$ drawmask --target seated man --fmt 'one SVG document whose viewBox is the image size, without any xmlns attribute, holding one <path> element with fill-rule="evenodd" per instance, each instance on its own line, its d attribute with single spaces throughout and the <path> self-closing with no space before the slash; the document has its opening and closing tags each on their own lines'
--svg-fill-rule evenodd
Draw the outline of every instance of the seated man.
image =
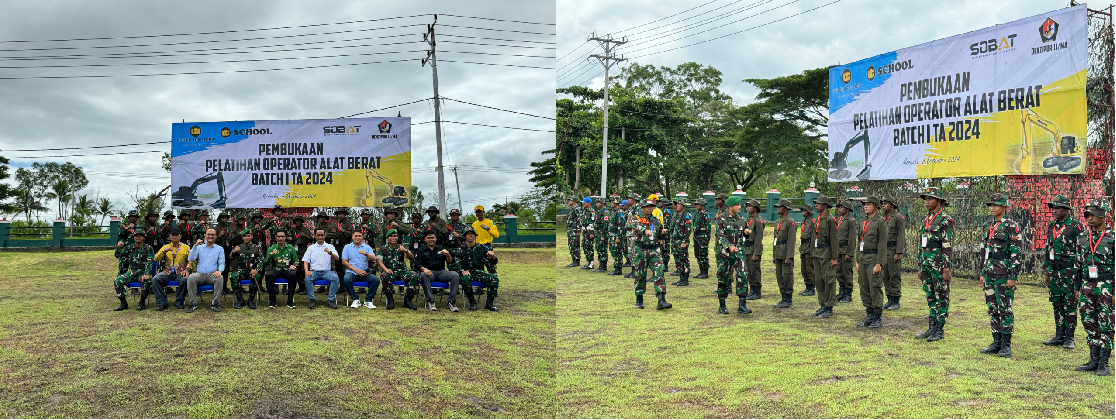
<svg viewBox="0 0 1116 420">
<path fill-rule="evenodd" d="M 406 247 L 399 243 L 400 235 L 396 229 L 389 229 L 383 234 L 387 243 L 379 248 L 377 261 L 382 275 L 383 290 L 387 303 L 386 310 L 394 309 L 393 289 L 392 285 L 396 281 L 404 281 L 408 286 L 405 296 L 404 307 L 413 310 L 417 309 L 412 302 L 418 282 L 418 275 L 412 271 L 407 271 L 404 257 L 413 260 L 415 256 Z"/>
<path fill-rule="evenodd" d="M 436 312 L 435 302 L 431 289 L 431 281 L 435 280 L 449 284 L 449 311 L 458 312 L 456 305 L 456 297 L 458 292 L 460 277 L 456 272 L 447 269 L 446 265 L 454 261 L 450 252 L 437 244 L 438 239 L 436 231 L 428 228 L 424 233 L 424 239 L 425 245 L 419 247 L 414 260 L 425 295 L 427 308 Z"/>
<path fill-rule="evenodd" d="M 215 312 L 221 312 L 220 304 L 220 297 L 223 290 L 224 279 L 222 273 L 225 268 L 224 249 L 215 243 L 217 234 L 215 229 L 210 228 L 205 231 L 204 240 L 199 239 L 190 251 L 189 261 L 196 263 L 197 271 L 187 277 L 189 297 L 189 306 L 186 313 L 193 313 L 197 308 L 197 287 L 203 285 L 212 285 L 214 295 L 211 305 L 211 310 Z"/>
<path fill-rule="evenodd" d="M 343 247 L 341 263 L 345 268 L 343 281 L 350 297 L 353 301 L 351 308 L 358 308 L 362 305 L 353 285 L 353 281 L 364 281 L 370 283 L 365 295 L 365 306 L 370 309 L 376 308 L 373 302 L 381 279 L 371 272 L 371 263 L 377 259 L 372 247 L 363 241 L 363 234 L 359 230 L 352 233 L 350 243 Z"/>
<path fill-rule="evenodd" d="M 289 283 L 293 283 L 297 273 L 298 254 L 294 246 L 286 242 L 287 237 L 285 231 L 279 231 L 275 233 L 276 243 L 269 247 L 264 258 L 263 266 L 269 298 L 269 309 L 274 309 L 276 305 L 276 280 L 280 278 L 286 279 Z M 288 308 L 292 309 L 296 307 L 293 301 L 296 289 L 292 284 L 288 284 L 286 288 Z"/>
<path fill-rule="evenodd" d="M 120 304 L 114 311 L 121 311 L 129 309 L 126 296 L 128 283 L 135 282 L 141 283 L 141 296 L 137 310 L 145 310 L 145 301 L 151 289 L 150 274 L 154 260 L 152 248 L 145 243 L 146 233 L 143 229 L 136 229 L 132 235 L 133 243 L 125 245 L 123 241 L 118 241 L 115 256 L 120 259 L 120 264 L 125 270 L 116 277 L 114 284 Z"/>
<path fill-rule="evenodd" d="M 165 289 L 170 281 L 177 282 L 175 307 L 183 310 L 186 293 L 186 279 L 189 274 L 187 264 L 190 247 L 181 242 L 182 230 L 177 226 L 170 229 L 168 235 L 170 243 L 164 246 L 155 254 L 154 259 L 161 263 L 162 271 L 153 278 L 156 297 L 157 311 L 164 311 L 168 306 Z"/>
<path fill-rule="evenodd" d="M 239 284 L 241 280 L 251 280 L 248 289 L 249 296 L 248 301 L 248 307 L 253 310 L 257 308 L 257 299 L 260 280 L 262 276 L 261 269 L 264 257 L 260 246 L 253 242 L 254 237 L 251 229 L 245 228 L 238 233 L 243 242 L 232 249 L 230 253 L 230 272 L 229 276 L 236 300 L 233 309 L 241 309 L 245 302 L 242 296 L 243 287 Z"/>
<path fill-rule="evenodd" d="M 487 299 L 485 309 L 495 312 L 494 301 L 497 296 L 499 281 L 496 274 L 485 272 L 487 268 L 496 264 L 496 257 L 494 252 L 484 245 L 476 242 L 477 232 L 471 227 L 465 231 L 465 243 L 461 252 L 462 258 L 461 263 L 463 288 L 470 303 L 469 311 L 477 310 L 476 300 L 473 294 L 471 285 L 474 280 L 481 283 L 488 289 Z"/>
<path fill-rule="evenodd" d="M 335 298 L 339 283 L 339 279 L 331 267 L 331 262 L 340 259 L 333 245 L 325 243 L 326 234 L 325 229 L 317 228 L 314 232 L 315 243 L 308 246 L 307 250 L 302 260 L 305 274 L 306 272 L 305 286 L 309 301 L 309 309 L 315 309 L 317 304 L 313 283 L 317 280 L 327 280 L 331 283 L 328 290 L 327 303 L 331 309 L 337 309 Z"/>
</svg>

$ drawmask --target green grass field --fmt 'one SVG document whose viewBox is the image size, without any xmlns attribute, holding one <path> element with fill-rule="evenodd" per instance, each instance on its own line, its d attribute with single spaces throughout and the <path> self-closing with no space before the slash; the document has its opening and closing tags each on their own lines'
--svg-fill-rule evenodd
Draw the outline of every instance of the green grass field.
<svg viewBox="0 0 1116 420">
<path fill-rule="evenodd" d="M 635 309 L 632 280 L 564 266 L 570 262 L 564 234 L 559 236 L 556 263 L 558 274 L 558 417 L 687 418 L 811 418 L 849 417 L 854 418 L 1112 418 L 1114 413 L 1114 379 L 1072 370 L 1089 358 L 1083 331 L 1079 326 L 1075 351 L 1040 344 L 1052 334 L 1052 313 L 1044 288 L 1020 286 L 1015 301 L 1016 326 L 1011 360 L 977 352 L 989 342 L 990 336 L 982 290 L 975 279 L 954 279 L 951 292 L 952 306 L 945 339 L 931 344 L 912 336 L 926 329 L 926 303 L 916 273 L 904 273 L 902 310 L 885 312 L 882 329 L 871 330 L 854 326 L 864 315 L 857 288 L 852 303 L 838 304 L 833 317 L 823 320 L 811 316 L 818 307 L 816 297 L 797 296 L 804 287 L 796 270 L 795 304 L 789 309 L 772 309 L 779 299 L 772 263 L 764 260 L 764 299 L 749 302 L 752 315 L 735 315 L 735 297 L 730 297 L 731 315 L 717 315 L 716 278 L 693 280 L 688 288 L 668 285 L 679 278 L 667 276 L 667 296 L 674 309 L 657 312 L 650 284 L 646 310 Z M 690 258 L 696 274 L 696 259 Z"/>
<path fill-rule="evenodd" d="M 110 251 L 55 253 L 0 253 L 0 417 L 142 418 L 155 417 L 349 417 L 553 417 L 555 413 L 555 294 L 554 249 L 501 249 L 499 313 L 485 311 L 449 313 L 442 298 L 437 312 L 405 310 L 400 304 L 394 311 L 347 308 L 307 310 L 306 296 L 296 295 L 297 309 L 272 309 L 232 310 L 232 295 L 225 299 L 223 313 L 209 312 L 204 304 L 192 315 L 176 309 L 156 313 L 152 296 L 145 311 L 112 312 L 118 303 L 111 290 L 117 263 Z"/>
</svg>

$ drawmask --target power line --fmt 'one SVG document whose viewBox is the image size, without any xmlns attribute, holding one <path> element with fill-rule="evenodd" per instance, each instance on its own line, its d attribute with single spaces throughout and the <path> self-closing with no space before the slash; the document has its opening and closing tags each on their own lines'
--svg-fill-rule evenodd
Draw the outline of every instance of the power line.
<svg viewBox="0 0 1116 420">
<path fill-rule="evenodd" d="M 622 32 L 626 32 L 630 30 L 639 28 L 640 27 L 674 17 L 696 9 L 717 1 L 718 0 L 714 0 L 707 2 L 700 5 L 666 17 L 652 21 L 626 29 L 621 30 L 616 32 L 618 34 Z"/>
<path fill-rule="evenodd" d="M 148 153 L 165 153 L 165 150 L 157 150 L 153 151 L 142 151 L 122 152 L 98 154 L 89 154 L 67 155 L 40 156 L 26 157 L 11 157 L 10 159 L 16 160 L 39 159 L 45 158 L 68 157 L 100 156 L 119 155 L 133 154 Z"/>
<path fill-rule="evenodd" d="M 497 66 L 516 67 L 523 68 L 542 69 L 553 70 L 553 67 L 524 66 L 524 65 L 499 64 L 493 63 L 469 62 L 463 61 L 439 60 L 439 62 L 461 63 L 468 64 L 486 65 L 493 66 Z"/>
<path fill-rule="evenodd" d="M 0 151 L 9 152 L 30 152 L 53 151 L 64 150 L 87 149 L 107 148 L 144 145 L 167 144 L 167 141 L 161 141 L 159 142 L 142 143 L 124 144 L 116 145 L 94 146 L 75 147 L 65 148 L 37 149 L 0 149 Z"/>
<path fill-rule="evenodd" d="M 555 42 L 537 41 L 523 40 L 505 39 L 497 38 L 479 37 L 459 35 L 449 34 L 439 34 L 439 36 L 444 37 L 448 36 L 451 37 L 479 39 L 512 42 L 535 43 L 542 44 L 555 45 Z"/>
<path fill-rule="evenodd" d="M 460 26 L 443 24 L 439 26 L 441 26 L 466 29 L 483 30 L 503 32 L 521 33 L 528 34 L 542 35 L 555 36 L 555 33 L 545 33 L 513 30 L 488 28 L 478 27 Z"/>
<path fill-rule="evenodd" d="M 556 82 L 566 78 L 571 74 L 579 70 L 583 69 L 587 66 L 591 66 L 593 63 L 590 61 L 586 60 L 580 62 L 582 63 L 578 66 L 565 71 L 557 75 Z M 590 51 L 585 54 L 583 58 L 587 58 L 592 51 Z"/>
<path fill-rule="evenodd" d="M 239 30 L 218 31 L 190 33 L 151 35 L 135 36 L 113 37 L 82 38 L 66 39 L 40 40 L 14 40 L 0 41 L 0 43 L 22 43 L 45 42 L 65 42 L 78 41 L 101 40 L 132 39 L 166 37 L 221 34 L 232 33 L 265 31 L 285 29 L 292 29 L 336 25 L 340 25 L 371 22 L 416 17 L 427 16 L 431 15 L 430 13 L 413 15 L 365 20 L 352 21 L 348 22 L 328 23 L 294 26 Z"/>
<path fill-rule="evenodd" d="M 457 15 L 451 14 L 442 14 L 443 16 L 447 16 L 465 18 L 477 19 L 495 21 L 508 22 L 530 24 L 543 25 L 556 26 L 556 23 L 546 23 L 530 22 L 514 20 L 508 20 L 491 18 L 468 16 Z"/>
<path fill-rule="evenodd" d="M 556 121 L 556 119 L 549 117 L 530 114 L 525 113 L 503 109 L 493 107 L 454 99 L 442 96 L 442 100 L 443 99 L 476 106 L 486 108 L 517 114 L 529 116 L 538 118 L 542 118 Z"/>
<path fill-rule="evenodd" d="M 772 0 L 762 0 L 759 2 L 753 3 L 737 11 L 724 14 L 719 17 L 693 23 L 663 34 L 649 36 L 644 38 L 640 38 L 641 42 L 637 42 L 632 46 L 647 44 L 657 40 L 686 32 L 687 30 L 711 23 L 728 17 L 734 14 L 754 8 L 761 4 L 769 3 Z M 631 52 L 642 50 L 656 46 L 690 37 L 736 23 L 799 2 L 800 0 L 794 0 L 778 6 L 717 26 L 661 43 L 634 50 L 627 50 Z"/>
<path fill-rule="evenodd" d="M 350 118 L 356 116 L 384 110 L 389 109 L 395 108 L 420 102 L 426 101 L 433 98 L 425 98 L 413 101 L 392 106 L 359 113 L 354 114 L 339 118 Z"/>
<path fill-rule="evenodd" d="M 588 44 L 589 40 L 587 40 L 577 47 L 568 52 L 556 61 L 560 61 L 585 45 Z"/>
<path fill-rule="evenodd" d="M 51 68 L 103 67 L 140 66 L 176 65 L 195 64 L 214 64 L 233 63 L 256 62 L 330 58 L 379 55 L 424 52 L 427 50 L 411 50 L 409 51 L 397 51 L 370 53 L 330 55 L 324 56 L 296 57 L 267 58 L 238 60 L 212 61 L 171 62 L 167 63 L 133 63 L 111 64 L 92 64 L 58 65 L 22 66 L 0 66 L 0 69 L 26 69 Z"/>
<path fill-rule="evenodd" d="M 368 46 L 397 45 L 411 43 L 418 43 L 423 41 L 410 41 L 393 43 L 345 45 L 339 46 L 261 51 L 237 51 L 206 53 L 197 53 L 205 51 L 216 51 L 236 49 L 246 49 L 284 47 L 355 41 L 372 39 L 391 38 L 405 36 L 414 36 L 422 34 L 401 34 L 381 37 L 369 37 L 344 40 L 321 41 L 289 44 L 216 48 L 172 51 L 150 52 L 106 53 L 106 55 L 82 54 L 34 56 L 2 56 L 0 60 L 11 61 L 67 60 L 74 59 L 96 59 L 143 58 L 188 55 L 213 55 L 281 52 L 336 48 L 347 48 Z"/>
<path fill-rule="evenodd" d="M 458 41 L 450 41 L 442 40 L 441 43 L 451 43 L 460 44 L 475 45 L 496 46 L 518 48 L 543 49 L 555 49 L 555 47 L 548 47 L 526 46 L 500 44 L 474 43 L 470 42 Z"/>
<path fill-rule="evenodd" d="M 447 123 L 462 124 L 480 126 L 495 128 L 500 128 L 518 130 L 528 131 L 545 132 L 555 132 L 555 130 L 545 130 L 513 127 L 500 126 L 472 123 L 452 121 L 443 120 L 440 122 Z"/>
<path fill-rule="evenodd" d="M 676 24 L 710 13 L 743 1 L 744 0 L 737 0 L 733 2 L 704 12 L 684 19 L 641 31 L 626 35 L 629 36 L 644 33 Z M 761 0 L 745 6 L 745 8 L 739 9 L 735 12 L 729 12 L 718 16 L 726 16 L 734 13 L 738 13 L 743 10 L 747 10 L 748 7 L 771 0 Z M 708 19 L 700 21 L 693 23 L 696 24 L 702 22 L 708 21 Z M 636 38 L 633 40 L 645 39 L 646 37 L 642 38 Z M 684 28 L 694 24 L 692 24 L 681 27 Z"/>
<path fill-rule="evenodd" d="M 140 77 L 163 76 L 188 75 L 213 74 L 236 73 L 245 73 L 290 70 L 298 70 L 322 68 L 352 66 L 374 64 L 394 63 L 398 62 L 415 61 L 417 58 L 406 59 L 358 63 L 323 65 L 286 68 L 244 70 L 214 71 L 192 72 L 170 73 L 140 74 L 114 75 L 89 75 L 67 76 L 45 76 L 23 77 L 0 77 L 0 80 L 18 80 L 41 79 L 61 79 L 84 78 L 101 78 L 124 77 Z"/>
</svg>

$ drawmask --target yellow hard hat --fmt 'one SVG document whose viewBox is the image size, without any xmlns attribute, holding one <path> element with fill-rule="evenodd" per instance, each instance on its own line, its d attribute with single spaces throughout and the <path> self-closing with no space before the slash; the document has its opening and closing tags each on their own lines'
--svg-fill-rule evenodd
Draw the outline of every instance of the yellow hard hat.
<svg viewBox="0 0 1116 420">
<path fill-rule="evenodd" d="M 648 198 L 648 199 L 655 200 L 659 200 L 659 199 L 658 195 L 654 194 L 651 194 Z"/>
<path fill-rule="evenodd" d="M 474 211 L 485 211 L 483 205 L 477 205 L 476 207 L 475 205 Z"/>
</svg>

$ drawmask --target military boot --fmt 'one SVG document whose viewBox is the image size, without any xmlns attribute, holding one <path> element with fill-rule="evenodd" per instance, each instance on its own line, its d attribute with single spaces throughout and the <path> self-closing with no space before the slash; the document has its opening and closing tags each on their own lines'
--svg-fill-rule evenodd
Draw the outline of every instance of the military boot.
<svg viewBox="0 0 1116 420">
<path fill-rule="evenodd" d="M 944 336 L 944 322 L 940 322 L 934 321 L 934 328 L 930 335 L 926 337 L 926 341 L 931 342 L 941 340 Z"/>
<path fill-rule="evenodd" d="M 141 311 L 146 309 L 146 304 L 145 306 L 147 296 L 145 293 L 141 293 L 140 299 L 139 303 L 136 308 L 137 311 Z"/>
<path fill-rule="evenodd" d="M 1012 334 L 1001 334 L 1001 347 L 998 353 L 1000 357 L 1010 358 L 1012 356 L 1011 345 L 1011 338 Z"/>
<path fill-rule="evenodd" d="M 612 271 L 606 274 L 612 276 L 619 275 L 623 274 L 620 268 L 618 267 Z"/>
<path fill-rule="evenodd" d="M 235 294 L 234 293 L 235 297 L 234 309 L 242 309 L 245 304 L 243 297 L 239 290 L 237 290 Z"/>
<path fill-rule="evenodd" d="M 748 308 L 747 307 L 746 305 L 747 297 L 740 297 L 739 299 L 739 303 L 737 313 L 740 314 L 751 314 L 752 310 Z"/>
<path fill-rule="evenodd" d="M 900 302 L 899 304 L 900 297 L 896 296 L 887 296 L 887 303 L 883 307 L 883 309 L 888 310 L 896 310 L 900 309 Z"/>
<path fill-rule="evenodd" d="M 386 297 L 387 302 L 386 307 L 387 310 L 393 310 L 395 306 L 394 298 L 394 294 L 387 294 Z"/>
<path fill-rule="evenodd" d="M 726 299 L 724 298 L 719 298 L 719 306 L 718 313 L 721 314 L 728 314 L 728 312 L 726 306 Z"/>
<path fill-rule="evenodd" d="M 997 332 L 992 333 L 993 337 L 993 341 L 990 345 L 985 348 L 980 350 L 981 353 L 986 354 L 998 353 L 1001 350 L 1002 334 Z"/>
<path fill-rule="evenodd" d="M 607 263 L 601 263 L 596 269 L 592 270 L 594 272 L 607 272 Z"/>
<path fill-rule="evenodd" d="M 758 300 L 762 298 L 761 287 L 755 287 L 746 297 L 747 300 Z"/>
<path fill-rule="evenodd" d="M 815 289 L 814 285 L 810 284 L 806 285 L 806 289 L 802 292 L 799 293 L 800 296 L 814 296 L 815 294 Z"/>
<path fill-rule="evenodd" d="M 477 310 L 477 302 L 475 296 L 468 296 L 469 305 L 468 309 L 469 311 L 473 311 Z"/>
<path fill-rule="evenodd" d="M 1063 348 L 1068 349 L 1075 349 L 1075 341 L 1074 336 L 1075 332 L 1076 324 L 1068 326 L 1064 328 L 1064 337 Z"/>
<path fill-rule="evenodd" d="M 850 303 L 852 299 L 851 298 L 852 289 L 841 286 L 841 294 L 837 298 L 837 303 Z"/>
<path fill-rule="evenodd" d="M 574 261 L 569 264 L 565 266 L 565 267 L 569 268 L 581 266 L 579 261 Z"/>
<path fill-rule="evenodd" d="M 861 321 L 856 324 L 857 327 L 868 327 L 873 317 L 874 311 L 870 308 L 866 308 L 866 317 Z"/>
<path fill-rule="evenodd" d="M 114 309 L 114 311 L 120 311 L 127 310 L 129 307 L 126 297 L 118 297 L 120 304 L 117 308 Z"/>
<path fill-rule="evenodd" d="M 1075 370 L 1080 371 L 1093 371 L 1097 370 L 1099 362 L 1100 353 L 1101 347 L 1090 344 L 1090 360 L 1085 364 L 1076 367 Z"/>
<path fill-rule="evenodd" d="M 629 279 L 633 278 L 634 272 L 634 267 L 629 273 L 624 275 L 623 277 L 625 278 L 629 278 Z"/>
<path fill-rule="evenodd" d="M 643 295 L 636 295 L 636 308 L 638 309 L 642 309 L 644 308 L 643 301 Z"/>
<path fill-rule="evenodd" d="M 1111 349 L 1099 349 L 1099 355 L 1097 364 L 1096 375 L 1099 376 L 1106 376 L 1110 375 L 1109 362 L 1108 360 L 1111 355 Z"/>
<path fill-rule="evenodd" d="M 680 274 L 680 270 L 677 269 L 675 270 L 668 275 L 672 276 L 679 276 Z"/>
<path fill-rule="evenodd" d="M 1064 334 L 1065 328 L 1062 326 L 1056 326 L 1056 332 L 1054 336 L 1050 339 L 1042 342 L 1042 344 L 1050 346 L 1055 346 L 1064 344 Z"/>
<path fill-rule="evenodd" d="M 680 287 L 689 286 L 689 274 L 688 272 L 684 272 L 680 274 L 680 280 L 675 284 Z"/>
<path fill-rule="evenodd" d="M 413 302 L 414 295 L 414 291 L 409 288 L 408 289 L 405 294 L 404 299 L 404 307 L 413 310 L 417 310 L 417 308 Z"/>
<path fill-rule="evenodd" d="M 494 306 L 495 295 L 491 293 L 490 292 L 487 296 L 486 303 L 484 308 L 488 310 L 493 312 L 497 312 L 498 310 L 499 309 Z"/>
<path fill-rule="evenodd" d="M 873 309 L 873 317 L 871 322 L 869 323 L 868 328 L 873 329 L 877 329 L 881 327 L 882 317 L 882 309 Z"/>
<path fill-rule="evenodd" d="M 625 263 L 624 262 L 623 267 L 632 267 L 632 264 L 630 259 L 627 259 Z"/>
<path fill-rule="evenodd" d="M 582 266 L 581 269 L 584 269 L 589 270 L 593 268 L 593 263 L 594 262 L 590 261 L 585 264 L 587 265 Z"/>
<path fill-rule="evenodd" d="M 704 279 L 708 278 L 708 268 L 700 270 L 699 274 L 695 276 L 695 278 L 700 279 Z"/>
<path fill-rule="evenodd" d="M 921 333 L 915 335 L 915 338 L 920 339 L 924 339 L 928 337 L 932 334 L 935 329 L 936 321 L 931 316 L 928 320 L 928 329 Z"/>
<path fill-rule="evenodd" d="M 248 301 L 248 305 L 249 309 L 253 310 L 257 309 L 257 298 L 255 294 L 253 294 L 249 296 Z"/>
<path fill-rule="evenodd" d="M 672 308 L 672 304 L 668 303 L 665 299 L 665 293 L 657 293 L 658 301 L 657 310 L 661 310 L 668 309 Z"/>
<path fill-rule="evenodd" d="M 777 303 L 774 307 L 778 309 L 791 307 L 792 301 L 792 294 L 781 293 L 781 297 L 782 297 L 781 301 Z"/>
</svg>

